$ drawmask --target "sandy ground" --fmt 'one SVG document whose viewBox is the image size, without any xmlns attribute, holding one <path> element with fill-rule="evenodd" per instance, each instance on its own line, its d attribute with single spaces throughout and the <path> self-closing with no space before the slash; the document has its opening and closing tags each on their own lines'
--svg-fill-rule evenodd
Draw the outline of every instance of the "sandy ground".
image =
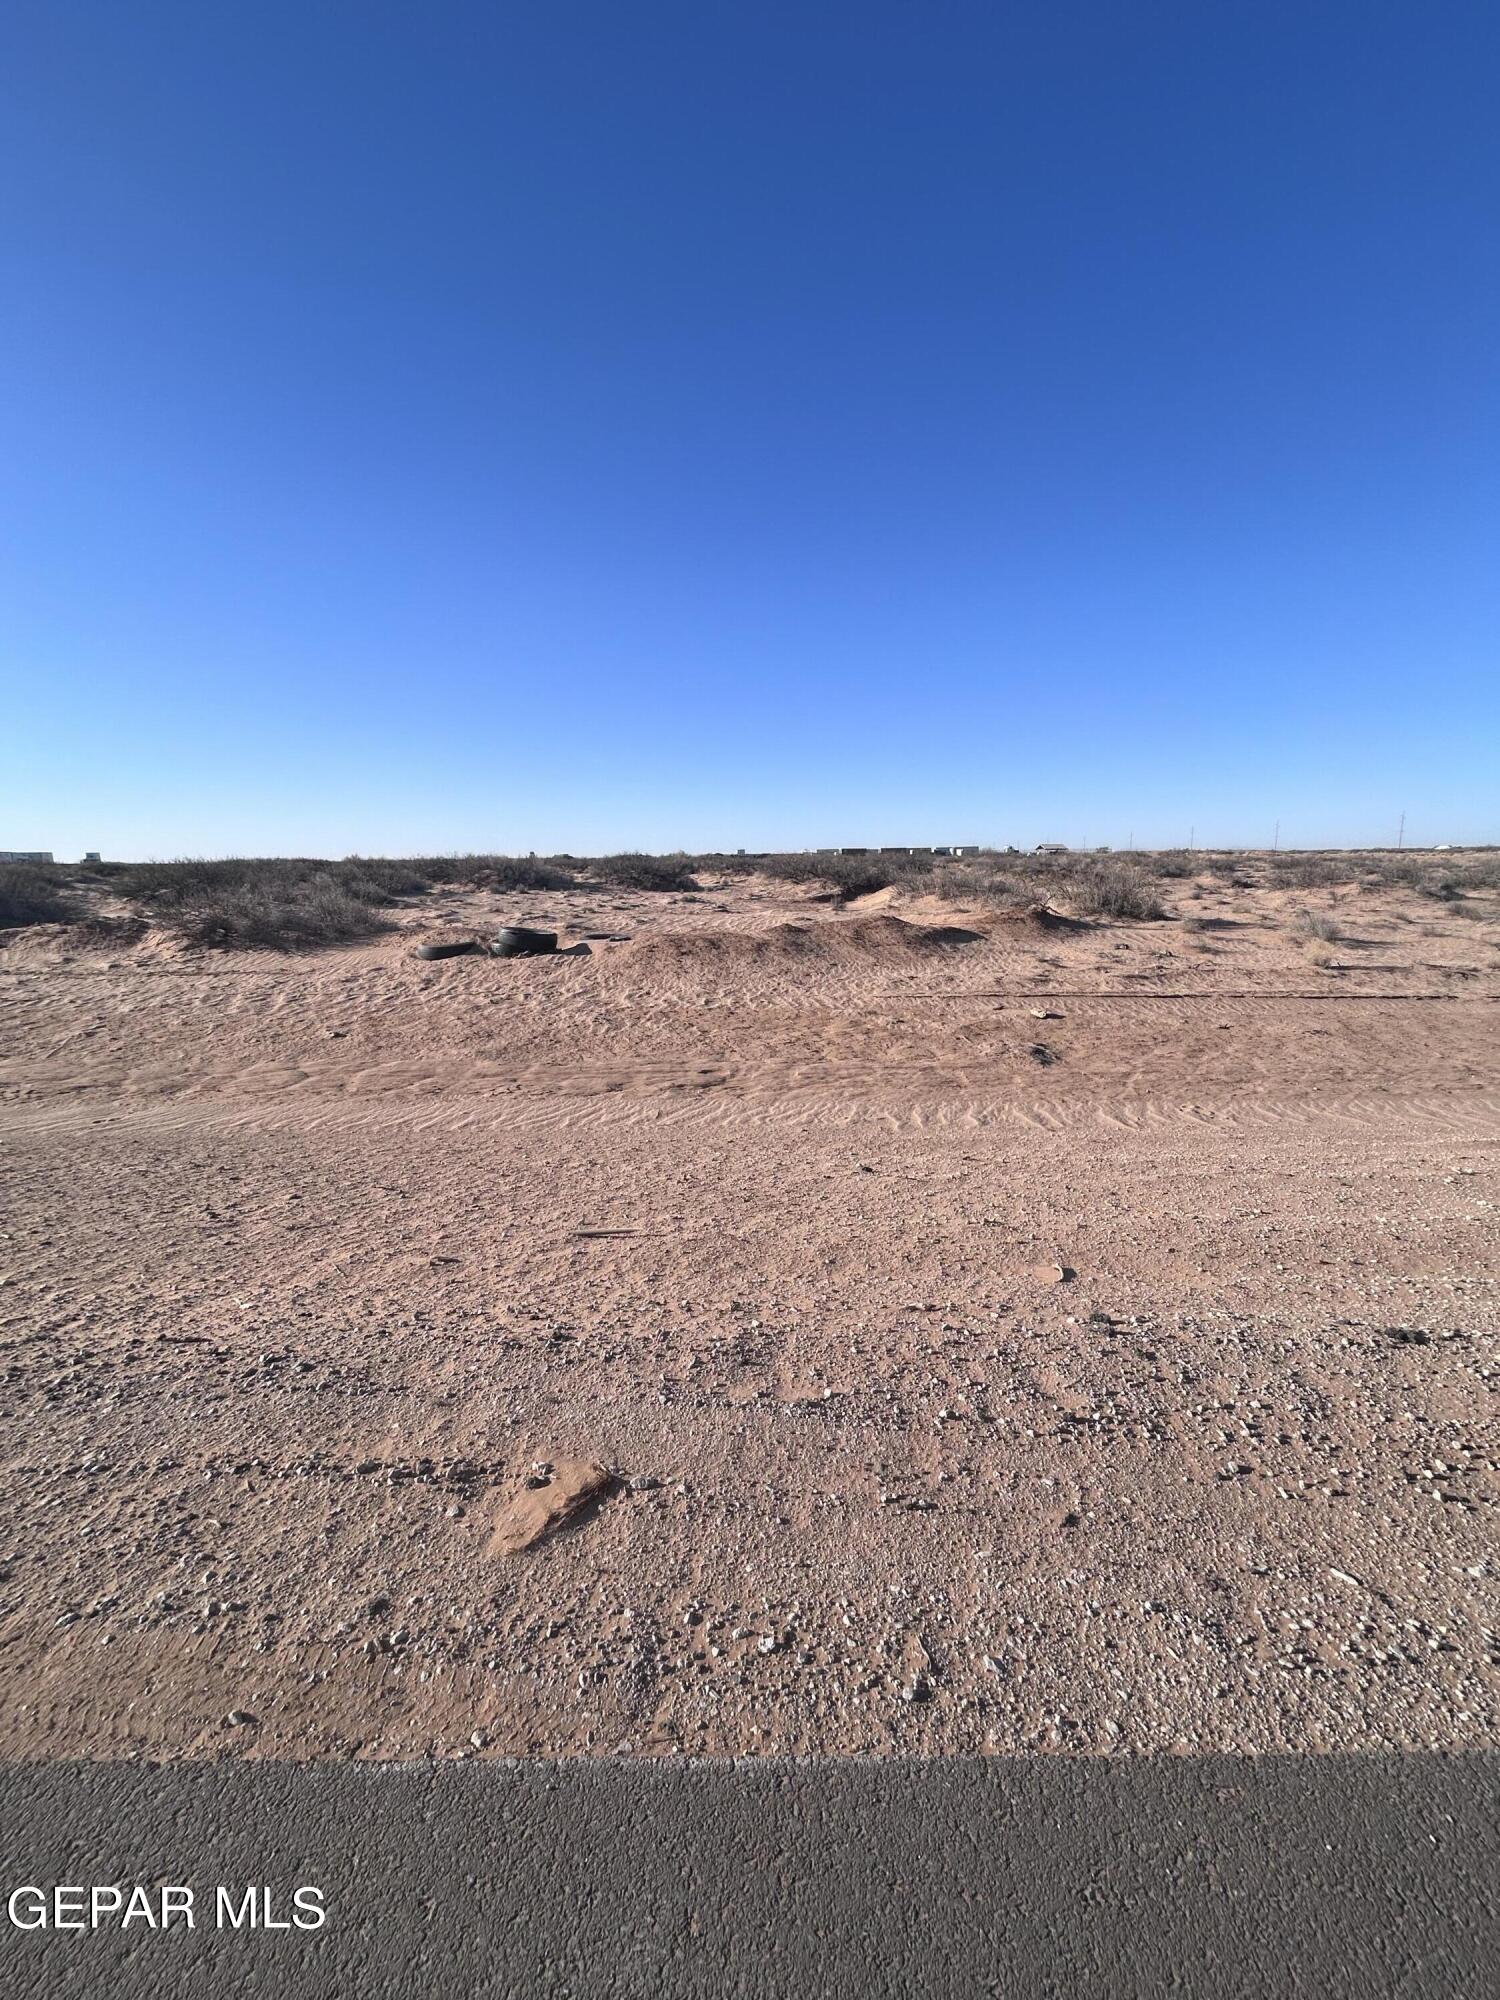
<svg viewBox="0 0 1500 2000">
<path fill-rule="evenodd" d="M 394 936 L 313 956 L 187 954 L 156 941 L 12 933 L 0 953 L 0 1117 L 3 1121 L 0 1754 L 378 1758 L 550 1752 L 1116 1752 L 1472 1746 L 1500 1742 L 1495 1574 L 1500 901 L 1475 920 L 1401 890 L 1345 898 L 1326 967 L 1287 928 L 1293 907 L 1330 899 L 1204 882 L 1166 885 L 1179 922 L 1054 927 L 889 895 L 846 912 L 754 879 L 699 896 L 437 894 L 403 911 Z M 418 940 L 548 917 L 593 951 L 550 961 L 415 960 Z"/>
</svg>

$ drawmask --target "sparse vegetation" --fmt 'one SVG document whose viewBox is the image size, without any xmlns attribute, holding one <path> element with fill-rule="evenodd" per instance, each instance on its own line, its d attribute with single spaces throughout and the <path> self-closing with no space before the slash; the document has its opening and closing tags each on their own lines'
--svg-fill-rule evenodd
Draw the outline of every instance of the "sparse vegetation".
<svg viewBox="0 0 1500 2000">
<path fill-rule="evenodd" d="M 580 865 L 569 857 L 519 857 L 495 854 L 472 854 L 415 858 L 407 862 L 387 864 L 409 868 L 424 885 L 469 886 L 504 891 L 551 891 L 577 888 Z"/>
<path fill-rule="evenodd" d="M 1168 879 L 1187 879 L 1197 872 L 1197 860 L 1185 850 L 1162 850 L 1142 857 L 1140 865 L 1147 867 L 1158 877 Z"/>
<path fill-rule="evenodd" d="M 1149 878 L 1137 867 L 1127 864 L 1094 861 L 1079 868 L 1063 885 L 1063 898 L 1076 913 L 1084 915 L 1103 916 L 1132 921 L 1147 921 L 1161 918 L 1165 913 Z"/>
<path fill-rule="evenodd" d="M 1164 915 L 1152 878 L 1187 880 L 1184 897 L 1195 902 L 1222 885 L 1232 890 L 1322 888 L 1353 894 L 1402 889 L 1468 919 L 1487 920 L 1497 915 L 1492 892 L 1500 888 L 1500 850 L 1320 853 L 1026 853 L 990 849 L 960 857 L 925 853 L 617 854 L 597 857 L 477 854 L 399 858 L 185 860 L 159 863 L 16 864 L 0 867 L 0 927 L 97 919 L 101 898 L 135 906 L 141 915 L 201 945 L 302 947 L 374 935 L 390 926 L 385 912 L 438 886 L 521 893 L 564 894 L 607 888 L 695 895 L 703 888 L 699 879 L 763 872 L 774 880 L 808 886 L 840 905 L 894 886 L 956 902 L 1008 909 L 1050 903 L 1079 916 L 1133 922 Z M 1290 920 L 1302 942 L 1337 943 L 1342 935 L 1336 917 L 1302 908 Z"/>
<path fill-rule="evenodd" d="M 137 864 L 112 873 L 107 882 L 112 893 L 134 903 L 162 927 L 190 943 L 215 948 L 256 947 L 303 948 L 378 934 L 390 926 L 382 911 L 395 897 L 380 876 L 392 865 L 353 859 L 338 864 L 296 859 L 231 859 Z"/>
<path fill-rule="evenodd" d="M 338 876 L 348 890 L 360 900 L 375 902 L 382 898 L 396 898 L 423 894 L 434 878 L 420 872 L 420 863 L 374 857 L 349 856 L 338 867 Z"/>
<path fill-rule="evenodd" d="M 769 856 L 762 866 L 771 877 L 793 883 L 824 883 L 841 903 L 891 887 L 899 881 L 914 882 L 932 873 L 932 858 L 897 855 L 795 854 Z"/>
<path fill-rule="evenodd" d="M 1049 896 L 1049 887 L 1024 870 L 1021 857 L 983 855 L 945 863 L 934 874 L 934 886 L 939 893 L 955 901 L 1011 910 L 1046 903 Z"/>
<path fill-rule="evenodd" d="M 41 864 L 2 864 L 0 868 L 0 929 L 26 927 L 47 923 L 66 923 L 74 920 L 78 913 L 63 891 L 62 884 L 65 878 L 61 870 Z"/>
<path fill-rule="evenodd" d="M 696 891 L 701 886 L 693 873 L 690 858 L 682 854 L 659 856 L 635 852 L 625 852 L 593 859 L 585 864 L 590 874 L 598 880 L 614 887 L 653 892 Z"/>
<path fill-rule="evenodd" d="M 1292 928 L 1297 935 L 1305 939 L 1315 939 L 1328 943 L 1337 942 L 1341 935 L 1340 928 L 1332 916 L 1303 907 L 1297 911 L 1292 920 Z"/>
<path fill-rule="evenodd" d="M 1349 881 L 1356 870 L 1351 857 L 1317 853 L 1278 853 L 1269 857 L 1270 886 L 1305 889 L 1334 886 Z"/>
<path fill-rule="evenodd" d="M 1080 914 L 1135 920 L 1158 918 L 1164 913 L 1147 874 L 1135 863 L 1089 855 L 1026 856 L 988 851 L 960 858 L 926 855 L 887 854 L 855 855 L 788 854 L 768 857 L 762 866 L 773 878 L 800 883 L 825 882 L 841 903 L 894 885 L 935 889 L 951 899 L 1006 907 L 1042 903 L 1054 896 Z"/>
</svg>

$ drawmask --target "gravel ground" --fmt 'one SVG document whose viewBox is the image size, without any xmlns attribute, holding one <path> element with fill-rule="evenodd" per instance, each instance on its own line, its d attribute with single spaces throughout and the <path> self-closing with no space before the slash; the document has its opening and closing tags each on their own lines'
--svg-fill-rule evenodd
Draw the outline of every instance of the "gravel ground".
<svg viewBox="0 0 1500 2000">
<path fill-rule="evenodd" d="M 12 1756 L 366 1758 L 596 1753 L 1119 1753 L 1480 1747 L 1500 1740 L 1495 1571 L 1500 930 L 1493 894 L 1466 917 L 1395 889 L 1345 902 L 1336 962 L 1316 963 L 1282 892 L 1182 884 L 1177 922 L 1065 925 L 886 897 L 844 913 L 755 880 L 677 897 L 426 898 L 391 937 L 310 957 L 188 955 L 159 941 L 31 932 L 0 950 L 0 1110 L 7 1138 L 0 1264 L 0 1446 L 11 1500 L 0 1572 L 0 1749 Z M 511 918 L 612 935 L 558 961 L 414 960 L 414 944 Z"/>
</svg>

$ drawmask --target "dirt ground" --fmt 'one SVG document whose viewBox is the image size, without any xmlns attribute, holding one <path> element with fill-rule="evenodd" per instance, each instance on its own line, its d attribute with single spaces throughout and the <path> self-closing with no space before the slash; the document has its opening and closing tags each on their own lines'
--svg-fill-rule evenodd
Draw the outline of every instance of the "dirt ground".
<svg viewBox="0 0 1500 2000">
<path fill-rule="evenodd" d="M 1 1344 L 0 1755 L 381 1759 L 539 1753 L 1078 1753 L 1468 1746 L 1500 1743 L 1496 1587 L 1500 900 L 1492 891 L 1459 912 L 1400 888 L 1346 895 L 1168 883 L 1165 922 L 1062 924 L 885 893 L 844 910 L 754 876 L 681 895 L 441 893 L 412 902 L 388 938 L 311 955 L 190 953 L 157 940 L 34 928 L 0 948 Z M 416 943 L 547 919 L 591 951 L 547 960 L 416 960 Z M 1337 912 L 1337 943 L 1300 942 L 1290 919 L 1303 904 Z"/>
</svg>

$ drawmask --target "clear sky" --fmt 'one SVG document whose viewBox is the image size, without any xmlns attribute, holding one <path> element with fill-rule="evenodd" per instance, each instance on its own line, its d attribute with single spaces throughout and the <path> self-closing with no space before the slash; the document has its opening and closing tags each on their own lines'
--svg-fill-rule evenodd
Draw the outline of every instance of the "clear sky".
<svg viewBox="0 0 1500 2000">
<path fill-rule="evenodd" d="M 0 844 L 124 855 L 777 846 L 939 840 L 1181 843 L 1364 843 L 1451 840 L 1500 839 L 1500 8 L 1435 0 L 974 0 L 974 4 L 611 0 L 346 0 L 8 0 L 0 25 Z"/>
</svg>

